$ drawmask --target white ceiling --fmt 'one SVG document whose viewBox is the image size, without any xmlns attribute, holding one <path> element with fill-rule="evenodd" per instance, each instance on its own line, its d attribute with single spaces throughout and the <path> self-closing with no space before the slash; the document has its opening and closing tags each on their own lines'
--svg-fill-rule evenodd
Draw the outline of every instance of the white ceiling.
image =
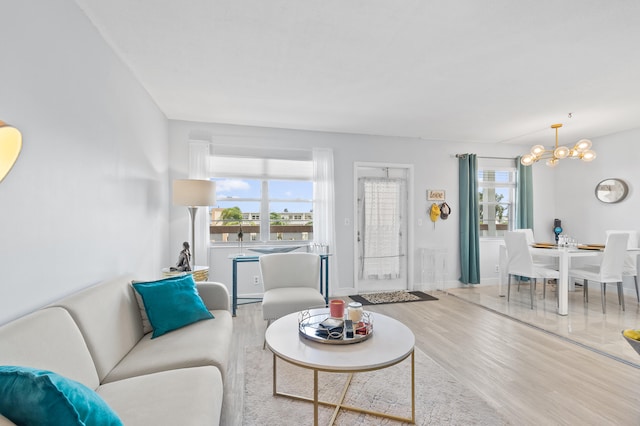
<svg viewBox="0 0 640 426">
<path fill-rule="evenodd" d="M 76 0 L 111 46 L 135 74 L 169 119 L 339 132 L 416 137 L 450 141 L 518 143 L 553 142 L 552 123 L 565 123 L 560 132 L 560 143 L 570 144 L 583 137 L 591 138 L 640 127 L 640 1 L 634 0 L 273 0 Z"/>
</svg>

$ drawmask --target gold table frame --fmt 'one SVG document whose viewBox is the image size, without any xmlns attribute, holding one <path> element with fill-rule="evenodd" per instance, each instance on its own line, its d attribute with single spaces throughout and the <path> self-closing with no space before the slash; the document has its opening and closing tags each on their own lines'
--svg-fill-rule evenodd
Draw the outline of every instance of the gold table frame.
<svg viewBox="0 0 640 426">
<path fill-rule="evenodd" d="M 411 424 L 415 424 L 415 352 L 413 348 L 407 355 L 390 364 L 375 368 L 349 371 L 312 367 L 289 360 L 279 356 L 273 353 L 273 395 L 290 398 L 296 400 L 314 403 L 314 425 L 318 426 L 319 405 L 336 407 L 328 425 L 333 426 L 338 414 L 341 409 L 368 414 L 401 422 L 407 422 Z M 410 357 L 411 359 L 411 417 L 403 417 L 343 404 L 346 394 L 348 390 L 354 373 L 373 371 L 384 369 L 400 363 Z M 311 398 L 277 391 L 277 358 L 302 368 L 313 370 L 314 376 L 314 385 L 313 398 Z M 332 402 L 322 401 L 318 400 L 318 375 L 319 371 L 333 373 L 348 373 L 348 377 L 337 403 Z"/>
</svg>

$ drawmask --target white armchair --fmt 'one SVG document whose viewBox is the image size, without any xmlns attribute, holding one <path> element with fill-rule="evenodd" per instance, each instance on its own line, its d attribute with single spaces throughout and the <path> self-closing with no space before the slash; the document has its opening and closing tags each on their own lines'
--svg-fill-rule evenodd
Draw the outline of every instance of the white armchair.
<svg viewBox="0 0 640 426">
<path fill-rule="evenodd" d="M 262 255 L 259 259 L 259 263 L 264 287 L 264 292 L 262 304 L 263 317 L 268 323 L 285 315 L 312 307 L 325 306 L 326 302 L 320 291 L 320 258 L 317 254 L 307 253 L 283 253 Z"/>
</svg>

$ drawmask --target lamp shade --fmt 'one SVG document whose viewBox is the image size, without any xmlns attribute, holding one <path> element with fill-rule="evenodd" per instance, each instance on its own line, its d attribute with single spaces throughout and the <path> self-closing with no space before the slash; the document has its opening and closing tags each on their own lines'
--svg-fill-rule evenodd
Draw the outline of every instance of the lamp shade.
<svg viewBox="0 0 640 426">
<path fill-rule="evenodd" d="M 173 184 L 173 205 L 190 206 L 210 206 L 216 204 L 215 187 L 215 182 L 207 180 L 185 179 L 180 180 L 175 180 Z"/>
</svg>

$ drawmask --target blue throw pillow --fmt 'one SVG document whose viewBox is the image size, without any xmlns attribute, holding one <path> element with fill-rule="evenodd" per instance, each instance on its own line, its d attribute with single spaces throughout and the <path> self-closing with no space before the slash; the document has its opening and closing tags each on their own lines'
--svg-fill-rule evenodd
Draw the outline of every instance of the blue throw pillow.
<svg viewBox="0 0 640 426">
<path fill-rule="evenodd" d="M 147 283 L 133 283 L 133 287 L 140 295 L 143 301 L 147 315 L 153 329 L 152 339 L 158 337 L 168 332 L 202 320 L 215 318 L 207 309 L 199 295 L 192 274 L 181 277 Z"/>
<path fill-rule="evenodd" d="M 153 329 L 149 320 L 144 303 L 141 296 L 139 292 L 134 289 L 134 292 L 141 316 L 143 331 L 144 334 L 152 333 Z M 172 276 L 161 280 L 147 281 L 132 281 L 132 285 L 137 283 L 152 284 L 164 282 L 184 279 L 186 274 L 182 274 L 180 275 Z"/>
<path fill-rule="evenodd" d="M 23 425 L 54 426 L 58 425 L 109 426 L 123 426 L 122 421 L 96 392 L 82 384 L 49 371 L 17 366 L 0 366 L 0 413 L 16 424 Z"/>
</svg>

